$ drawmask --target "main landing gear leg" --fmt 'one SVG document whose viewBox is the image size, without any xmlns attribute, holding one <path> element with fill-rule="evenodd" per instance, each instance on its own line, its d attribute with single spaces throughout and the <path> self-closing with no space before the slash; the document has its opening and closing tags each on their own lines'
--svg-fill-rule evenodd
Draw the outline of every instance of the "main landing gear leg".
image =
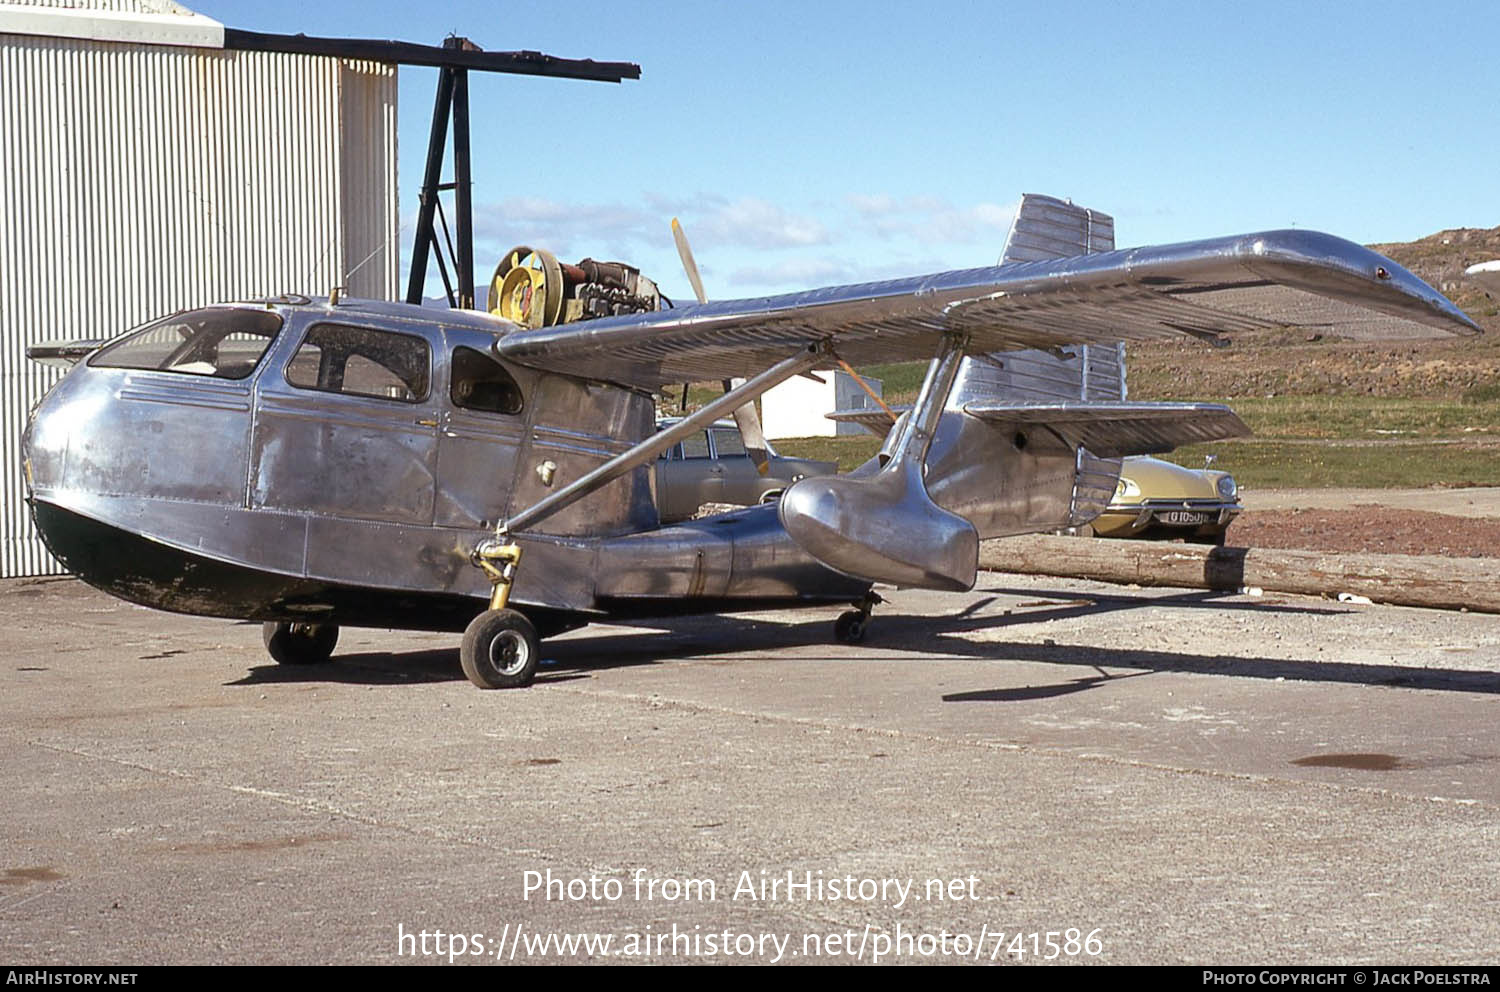
<svg viewBox="0 0 1500 992">
<path fill-rule="evenodd" d="M 489 609 L 474 619 L 467 627 L 460 648 L 461 665 L 467 677 L 479 688 L 488 689 L 525 687 L 533 682 L 540 657 L 539 639 L 533 625 L 522 613 L 507 606 L 514 577 L 521 558 L 521 549 L 518 545 L 487 542 L 474 551 L 473 561 L 488 575 L 493 587 Z"/>
<path fill-rule="evenodd" d="M 884 600 L 871 589 L 862 598 L 853 604 L 857 608 L 843 613 L 835 623 L 834 636 L 837 642 L 845 644 L 856 644 L 862 642 L 874 607 Z"/>
</svg>

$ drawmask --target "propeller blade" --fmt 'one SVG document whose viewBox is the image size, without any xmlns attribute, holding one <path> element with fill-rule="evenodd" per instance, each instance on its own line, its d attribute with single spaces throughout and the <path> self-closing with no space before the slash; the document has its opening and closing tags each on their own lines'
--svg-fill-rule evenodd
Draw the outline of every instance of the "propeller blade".
<svg viewBox="0 0 1500 992">
<path fill-rule="evenodd" d="M 677 218 L 673 218 L 671 224 L 674 239 L 681 260 L 689 281 L 699 303 L 707 303 L 707 298 L 699 272 L 685 234 Z"/>
<path fill-rule="evenodd" d="M 765 476 L 769 471 L 770 447 L 764 436 L 763 429 L 753 401 L 734 410 L 734 418 L 747 453 L 760 475 Z M 726 392 L 743 383 L 743 379 L 722 380 Z"/>
<path fill-rule="evenodd" d="M 758 414 L 752 401 L 734 411 L 734 418 L 747 453 L 759 474 L 765 477 L 768 473 L 770 452 Z M 684 269 L 699 303 L 707 303 L 707 297 L 687 238 L 678 220 L 674 217 L 671 223 L 673 235 Z M 724 391 L 728 392 L 743 380 L 722 380 Z"/>
</svg>

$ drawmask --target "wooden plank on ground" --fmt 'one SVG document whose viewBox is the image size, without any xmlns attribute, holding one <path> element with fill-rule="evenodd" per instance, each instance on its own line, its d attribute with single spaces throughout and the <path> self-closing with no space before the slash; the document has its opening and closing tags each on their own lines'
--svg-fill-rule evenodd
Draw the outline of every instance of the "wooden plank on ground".
<svg viewBox="0 0 1500 992">
<path fill-rule="evenodd" d="M 1500 613 L 1500 572 L 1494 559 L 1344 553 L 1205 546 L 1159 542 L 1031 535 L 982 541 L 979 564 L 982 569 L 1028 574 L 1084 578 L 1117 583 L 1236 591 L 1250 586 L 1269 591 L 1333 597 L 1345 592 L 1387 604 Z"/>
</svg>

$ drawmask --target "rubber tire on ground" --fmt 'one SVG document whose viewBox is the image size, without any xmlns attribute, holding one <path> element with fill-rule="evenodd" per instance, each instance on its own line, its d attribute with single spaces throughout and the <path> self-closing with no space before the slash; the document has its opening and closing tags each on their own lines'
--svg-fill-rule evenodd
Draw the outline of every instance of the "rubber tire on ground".
<svg viewBox="0 0 1500 992">
<path fill-rule="evenodd" d="M 263 642 L 270 656 L 279 664 L 294 665 L 306 665 L 323 663 L 329 660 L 338 640 L 339 628 L 332 624 L 266 622 L 263 626 Z"/>
<path fill-rule="evenodd" d="M 863 641 L 868 620 L 858 611 L 852 610 L 844 613 L 837 619 L 834 629 L 835 640 L 839 643 L 846 644 L 857 644 Z"/>
<path fill-rule="evenodd" d="M 460 660 L 464 673 L 475 686 L 484 689 L 517 688 L 529 686 L 535 677 L 540 657 L 540 642 L 534 627 L 524 615 L 514 609 L 489 610 L 476 617 L 467 627 L 460 647 Z"/>
</svg>

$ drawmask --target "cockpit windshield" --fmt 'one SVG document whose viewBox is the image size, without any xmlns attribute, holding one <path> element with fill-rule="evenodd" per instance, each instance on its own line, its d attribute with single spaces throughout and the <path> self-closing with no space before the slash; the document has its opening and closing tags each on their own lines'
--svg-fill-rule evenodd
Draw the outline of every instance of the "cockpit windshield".
<svg viewBox="0 0 1500 992">
<path fill-rule="evenodd" d="M 90 366 L 163 371 L 230 379 L 243 379 L 251 374 L 282 325 L 282 319 L 276 311 L 236 308 L 214 308 L 179 313 L 147 325 L 118 342 L 103 349 L 88 361 Z"/>
</svg>

